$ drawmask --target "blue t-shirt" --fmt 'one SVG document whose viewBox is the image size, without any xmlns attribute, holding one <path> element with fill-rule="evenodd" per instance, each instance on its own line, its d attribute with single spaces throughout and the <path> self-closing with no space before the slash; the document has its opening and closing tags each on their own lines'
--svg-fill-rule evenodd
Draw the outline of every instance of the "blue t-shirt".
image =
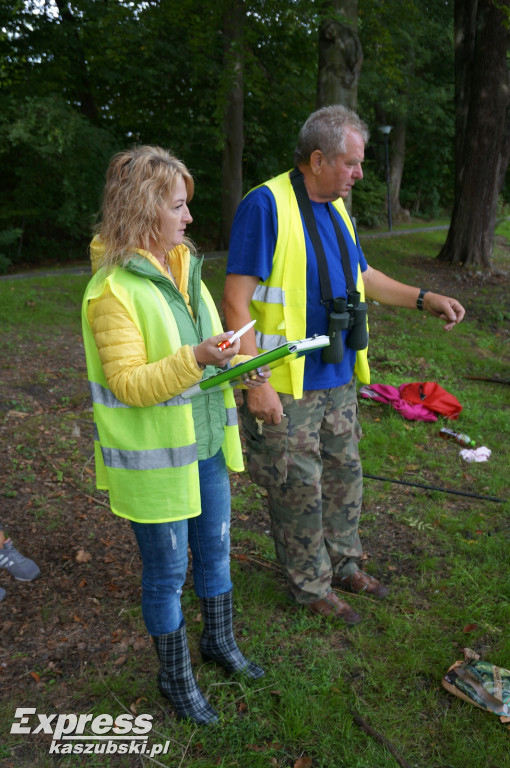
<svg viewBox="0 0 510 768">
<path fill-rule="evenodd" d="M 273 194 L 268 187 L 262 186 L 251 191 L 242 201 L 237 210 L 232 227 L 226 273 L 256 276 L 265 281 L 272 271 L 273 259 L 277 238 L 277 219 L 276 202 Z M 306 355 L 303 390 L 326 389 L 347 384 L 353 377 L 356 353 L 345 345 L 346 331 L 342 331 L 344 352 L 342 363 L 337 364 L 323 363 L 320 349 Z M 347 290 L 338 242 L 330 216 L 327 204 L 311 201 L 319 232 L 327 259 L 333 297 L 346 297 Z M 306 228 L 303 223 L 306 247 L 307 268 L 306 272 L 307 286 L 306 331 L 307 337 L 317 334 L 328 334 L 328 311 L 322 304 L 317 260 Z M 342 218 L 331 205 L 333 213 L 339 222 L 348 247 L 353 278 L 356 283 L 359 263 L 362 273 L 368 266 L 362 251 L 354 242 Z"/>
</svg>

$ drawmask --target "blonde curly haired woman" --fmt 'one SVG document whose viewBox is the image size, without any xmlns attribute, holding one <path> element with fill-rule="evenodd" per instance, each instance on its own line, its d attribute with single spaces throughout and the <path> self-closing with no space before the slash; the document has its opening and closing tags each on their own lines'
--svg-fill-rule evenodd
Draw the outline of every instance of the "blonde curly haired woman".
<svg viewBox="0 0 510 768">
<path fill-rule="evenodd" d="M 229 672 L 255 679 L 264 675 L 263 669 L 243 656 L 234 639 L 232 623 L 233 604 L 229 562 L 230 489 L 227 466 L 237 471 L 243 470 L 235 404 L 231 389 L 186 399 L 181 393 L 207 375 L 248 358 L 239 355 L 239 340 L 223 351 L 217 345 L 232 334 L 223 332 L 217 310 L 201 278 L 202 262 L 185 233 L 192 219 L 188 206 L 194 191 L 193 178 L 184 164 L 160 147 L 142 146 L 115 155 L 108 169 L 103 198 L 101 221 L 91 247 L 93 276 L 85 292 L 82 316 L 87 368 L 94 409 L 97 487 L 108 489 L 112 512 L 131 521 L 142 559 L 142 613 L 160 662 L 158 688 L 171 702 L 177 715 L 200 724 L 214 723 L 219 717 L 202 693 L 193 674 L 180 598 L 186 577 L 189 544 L 192 555 L 194 589 L 199 598 L 204 625 L 199 647 L 205 658 L 219 663 Z M 258 386 L 266 382 L 268 373 L 254 373 L 247 386 Z"/>
</svg>

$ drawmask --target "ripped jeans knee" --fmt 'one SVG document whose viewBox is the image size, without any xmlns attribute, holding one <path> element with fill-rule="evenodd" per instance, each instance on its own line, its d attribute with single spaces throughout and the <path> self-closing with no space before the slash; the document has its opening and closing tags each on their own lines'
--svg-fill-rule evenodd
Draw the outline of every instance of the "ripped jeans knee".
<svg viewBox="0 0 510 768">
<path fill-rule="evenodd" d="M 162 523 L 131 523 L 138 545 L 142 561 L 142 613 L 148 632 L 155 637 L 178 630 L 182 623 L 181 597 L 188 566 L 188 543 L 192 554 L 194 587 L 198 597 L 212 597 L 229 591 L 232 587 L 229 564 L 230 544 L 230 484 L 222 451 L 211 458 L 198 463 L 202 505 L 202 512 L 198 517 Z"/>
</svg>

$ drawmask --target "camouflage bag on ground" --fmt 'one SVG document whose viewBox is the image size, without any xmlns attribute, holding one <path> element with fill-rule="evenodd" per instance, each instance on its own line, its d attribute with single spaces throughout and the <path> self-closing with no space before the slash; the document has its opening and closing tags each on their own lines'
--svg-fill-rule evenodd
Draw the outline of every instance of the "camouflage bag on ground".
<svg viewBox="0 0 510 768">
<path fill-rule="evenodd" d="M 464 660 L 455 662 L 449 669 L 442 681 L 443 687 L 454 695 L 478 707 L 498 715 L 502 723 L 510 724 L 510 671 L 481 660 L 479 655 L 469 649 L 464 648 Z"/>
</svg>

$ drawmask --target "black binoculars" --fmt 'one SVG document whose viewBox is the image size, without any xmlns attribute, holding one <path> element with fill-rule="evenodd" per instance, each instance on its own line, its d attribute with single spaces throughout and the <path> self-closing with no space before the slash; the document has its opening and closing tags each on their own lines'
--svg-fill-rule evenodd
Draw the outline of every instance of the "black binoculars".
<svg viewBox="0 0 510 768">
<path fill-rule="evenodd" d="M 326 363 L 340 363 L 343 359 L 343 351 L 342 330 L 349 330 L 344 343 L 352 350 L 364 350 L 368 344 L 367 315 L 367 304 L 360 301 L 360 293 L 356 291 L 348 292 L 347 298 L 337 297 L 332 300 L 333 309 L 329 314 L 329 324 L 327 334 L 330 339 L 330 345 L 322 350 L 322 360 Z"/>
</svg>

